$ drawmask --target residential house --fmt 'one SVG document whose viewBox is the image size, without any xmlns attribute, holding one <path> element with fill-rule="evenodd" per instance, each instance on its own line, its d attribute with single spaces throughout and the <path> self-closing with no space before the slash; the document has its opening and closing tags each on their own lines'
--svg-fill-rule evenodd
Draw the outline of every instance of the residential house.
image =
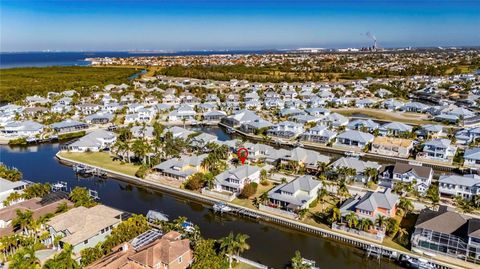
<svg viewBox="0 0 480 269">
<path fill-rule="evenodd" d="M 261 169 L 256 166 L 247 165 L 243 165 L 235 168 L 230 169 L 221 173 L 215 177 L 215 189 L 218 191 L 227 191 L 235 194 L 239 194 L 243 189 L 245 185 L 254 182 L 259 184 L 260 177 L 260 173 Z"/>
<path fill-rule="evenodd" d="M 370 119 L 366 120 L 358 119 L 360 120 L 355 120 L 348 123 L 347 128 L 351 130 L 359 130 L 365 132 L 372 132 L 377 129 L 379 128 L 379 124 Z"/>
<path fill-rule="evenodd" d="M 18 181 L 14 182 L 4 179 L 0 177 L 0 208 L 4 207 L 3 206 L 3 202 L 11 193 L 15 192 L 19 192 L 23 190 L 27 185 L 27 183 L 23 181 Z"/>
<path fill-rule="evenodd" d="M 142 269 L 150 269 L 154 268 L 163 269 L 185 269 L 189 268 L 193 262 L 193 252 L 191 248 L 189 239 L 182 239 L 181 234 L 175 231 L 171 231 L 162 236 L 161 232 L 157 230 L 149 230 L 130 241 L 114 248 L 113 252 L 95 262 L 87 267 L 89 269 L 115 269 L 120 268 L 125 269 L 129 268 Z"/>
<path fill-rule="evenodd" d="M 396 183 L 410 183 L 414 185 L 414 189 L 421 194 L 425 194 L 429 187 L 431 183 L 433 176 L 433 169 L 429 167 L 397 162 L 395 165 L 387 165 L 383 166 L 379 174 L 383 186 L 393 188 Z"/>
<path fill-rule="evenodd" d="M 359 219 L 366 218 L 372 220 L 374 223 L 378 216 L 382 216 L 387 218 L 391 218 L 395 217 L 398 203 L 399 199 L 398 195 L 391 192 L 391 189 L 387 188 L 382 192 L 378 192 L 368 191 L 365 195 L 361 196 L 357 195 L 347 200 L 340 206 L 340 211 L 343 218 L 351 212 L 355 213 Z"/>
<path fill-rule="evenodd" d="M 42 133 L 44 129 L 44 125 L 41 124 L 36 122 L 27 120 L 28 121 L 16 121 L 8 123 L 4 126 L 4 129 L 0 131 L 4 136 L 9 137 L 17 138 L 22 137 L 34 137 L 41 134 Z"/>
<path fill-rule="evenodd" d="M 130 130 L 133 137 L 137 139 L 143 139 L 150 140 L 155 139 L 154 128 L 151 126 L 133 126 Z"/>
<path fill-rule="evenodd" d="M 61 149 L 74 152 L 86 152 L 88 151 L 93 152 L 97 152 L 103 150 L 107 150 L 115 143 L 116 139 L 116 135 L 112 132 L 107 131 L 100 129 L 92 132 L 80 138 L 72 143 L 66 144 Z"/>
<path fill-rule="evenodd" d="M 273 205 L 278 206 L 283 209 L 289 211 L 296 211 L 308 208 L 311 203 L 317 199 L 317 192 L 321 186 L 321 182 L 315 179 L 309 175 L 303 175 L 289 182 L 278 185 L 268 192 L 269 203 Z"/>
<path fill-rule="evenodd" d="M 346 126 L 348 124 L 349 120 L 348 118 L 344 116 L 337 113 L 331 113 L 333 114 L 328 114 L 328 115 L 319 120 L 319 124 L 322 125 L 328 126 L 334 128 L 338 128 L 342 126 Z"/>
<path fill-rule="evenodd" d="M 201 154 L 203 155 L 193 156 L 183 155 L 178 158 L 172 158 L 165 161 L 153 167 L 153 170 L 161 175 L 183 181 L 187 180 L 190 176 L 198 172 L 202 172 L 201 164 L 203 160 L 207 157 L 207 154 Z"/>
<path fill-rule="evenodd" d="M 219 121 L 223 118 L 227 117 L 227 115 L 225 112 L 217 110 L 213 110 L 211 111 L 210 111 L 203 113 L 203 120 L 206 121 Z"/>
<path fill-rule="evenodd" d="M 281 164 L 285 164 L 289 165 L 291 161 L 292 162 L 298 163 L 301 167 L 305 167 L 307 169 L 316 171 L 320 162 L 326 164 L 330 163 L 330 157 L 323 155 L 316 151 L 310 150 L 305 149 L 301 147 L 297 147 L 287 152 L 285 155 L 280 157 Z"/>
<path fill-rule="evenodd" d="M 331 164 L 330 165 L 331 169 L 335 172 L 342 168 L 347 168 L 352 169 L 357 173 L 354 177 L 355 180 L 361 182 L 365 183 L 370 180 L 365 173 L 366 169 L 371 169 L 380 170 L 381 165 L 376 162 L 359 160 L 358 158 L 352 157 L 342 157 Z"/>
<path fill-rule="evenodd" d="M 423 151 L 417 155 L 417 159 L 432 161 L 437 161 L 449 163 L 453 163 L 452 162 L 458 148 L 450 143 L 452 142 L 448 139 L 434 139 L 428 141 L 424 143 L 423 147 Z"/>
<path fill-rule="evenodd" d="M 370 152 L 381 155 L 397 157 L 404 158 L 408 158 L 412 149 L 414 145 L 413 140 L 400 138 L 386 137 L 375 137 L 372 143 Z"/>
<path fill-rule="evenodd" d="M 432 255 L 443 255 L 462 260 L 468 259 L 478 263 L 480 259 L 480 219 L 465 215 L 459 214 L 452 209 L 445 206 L 442 206 L 436 211 L 426 208 L 421 211 L 415 223 L 415 229 L 411 238 L 411 245 L 412 251 L 427 253 L 432 253 Z"/>
<path fill-rule="evenodd" d="M 334 131 L 328 130 L 329 129 L 325 126 L 316 126 L 314 127 L 309 129 L 305 132 L 302 135 L 302 140 L 310 142 L 327 144 L 332 141 L 337 135 L 338 134 Z"/>
<path fill-rule="evenodd" d="M 12 222 L 17 216 L 17 209 L 23 212 L 28 211 L 32 212 L 32 219 L 37 220 L 46 215 L 55 213 L 61 204 L 65 203 L 69 206 L 74 206 L 68 199 L 68 193 L 59 191 L 50 193 L 41 198 L 36 197 L 28 200 L 17 201 L 17 203 L 4 207 L 0 209 L 0 235 L 1 237 L 9 235 L 20 231 L 13 228 Z"/>
<path fill-rule="evenodd" d="M 356 149 L 363 150 L 366 146 L 374 141 L 374 136 L 371 134 L 353 130 L 347 130 L 337 136 L 335 145 L 338 146 L 342 147 L 346 147 Z"/>
<path fill-rule="evenodd" d="M 408 136 L 412 131 L 412 126 L 403 123 L 397 122 L 391 122 L 383 125 L 379 128 L 380 134 L 384 136 Z"/>
<path fill-rule="evenodd" d="M 90 247 L 95 247 L 99 242 L 103 242 L 111 232 L 113 228 L 117 226 L 122 220 L 123 212 L 117 210 L 103 205 L 98 205 L 88 208 L 81 206 L 73 208 L 64 213 L 52 217 L 46 224 L 51 236 L 51 243 L 57 237 L 61 237 L 60 241 L 60 245 L 63 249 L 64 244 L 69 243 L 73 248 L 73 254 L 78 257 L 78 256 L 83 249 Z"/>
<path fill-rule="evenodd" d="M 439 191 L 441 195 L 450 196 L 450 197 L 459 196 L 465 199 L 470 199 L 476 195 L 480 195 L 480 176 L 472 174 L 466 175 L 460 176 L 462 175 L 457 175 L 451 174 L 453 175 L 444 175 L 440 176 L 439 183 Z"/>
<path fill-rule="evenodd" d="M 69 119 L 63 121 L 51 124 L 50 126 L 55 133 L 61 133 L 76 132 L 88 129 L 88 124 L 81 122 Z"/>
<path fill-rule="evenodd" d="M 91 124 L 106 124 L 110 122 L 114 119 L 114 115 L 112 113 L 106 112 L 102 112 L 103 111 L 100 112 L 86 116 L 85 119 L 86 123 Z"/>
<path fill-rule="evenodd" d="M 270 128 L 267 132 L 268 135 L 285 138 L 290 138 L 295 137 L 299 135 L 304 132 L 303 124 L 300 124 L 288 121 L 284 121 L 277 124 L 271 127 Z"/>
<path fill-rule="evenodd" d="M 480 168 L 480 148 L 476 147 L 478 148 L 470 148 L 465 150 L 464 157 L 464 165 L 465 167 L 474 168 Z"/>
</svg>

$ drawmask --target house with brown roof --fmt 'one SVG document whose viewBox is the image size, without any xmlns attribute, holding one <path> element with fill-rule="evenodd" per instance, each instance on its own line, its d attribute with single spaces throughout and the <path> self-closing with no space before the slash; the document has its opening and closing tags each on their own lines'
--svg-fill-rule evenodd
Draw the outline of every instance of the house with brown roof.
<svg viewBox="0 0 480 269">
<path fill-rule="evenodd" d="M 170 269 L 184 269 L 190 267 L 193 261 L 193 252 L 190 247 L 190 240 L 181 238 L 181 234 L 173 230 L 159 238 L 155 236 L 155 230 L 151 230 L 139 236 L 144 240 L 137 240 L 137 238 L 129 242 L 115 248 L 114 252 L 86 268 L 93 269 Z M 138 245 L 136 242 L 146 240 L 147 243 Z M 153 240 L 148 240 L 148 238 L 153 238 Z"/>
<path fill-rule="evenodd" d="M 379 176 L 382 182 L 383 187 L 384 186 L 393 188 L 395 184 L 400 182 L 405 183 L 410 183 L 414 184 L 414 188 L 420 193 L 425 193 L 428 189 L 431 183 L 433 176 L 433 168 L 424 166 L 398 162 L 394 165 L 385 165 L 380 169 Z"/>
<path fill-rule="evenodd" d="M 379 136 L 374 138 L 370 152 L 376 154 L 396 157 L 405 158 L 409 158 L 410 152 L 413 148 L 413 141 L 409 139 L 396 138 L 392 137 L 383 137 Z"/>
<path fill-rule="evenodd" d="M 51 240 L 57 236 L 61 236 L 60 245 L 62 248 L 65 243 L 67 243 L 73 246 L 73 253 L 77 255 L 85 248 L 94 246 L 105 239 L 111 232 L 113 228 L 117 226 L 122 220 L 122 216 L 123 212 L 103 205 L 97 205 L 93 207 L 87 208 L 82 206 L 71 209 L 68 211 L 54 217 L 47 222 L 47 226 L 51 236 Z"/>
<path fill-rule="evenodd" d="M 445 206 L 441 206 L 437 212 L 429 209 L 425 209 L 421 211 L 415 225 L 415 230 L 411 238 L 412 250 L 425 253 L 432 253 L 449 256 L 476 263 L 480 263 L 480 219 L 460 214 Z"/>
<path fill-rule="evenodd" d="M 42 198 L 34 198 L 20 202 L 10 206 L 5 207 L 0 210 L 0 237 L 9 235 L 19 231 L 15 231 L 15 227 L 12 226 L 12 221 L 16 218 L 17 214 L 17 210 L 26 211 L 28 210 L 32 212 L 32 217 L 36 220 L 46 215 L 51 213 L 55 213 L 58 207 L 63 203 L 67 203 L 68 206 L 74 206 L 71 202 L 67 200 L 68 194 L 61 192 L 55 192 L 57 193 L 52 193 Z"/>
</svg>

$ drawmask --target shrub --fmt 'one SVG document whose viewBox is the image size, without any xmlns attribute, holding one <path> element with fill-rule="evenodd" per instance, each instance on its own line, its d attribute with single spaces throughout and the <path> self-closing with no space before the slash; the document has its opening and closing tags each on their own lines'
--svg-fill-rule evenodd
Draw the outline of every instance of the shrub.
<svg viewBox="0 0 480 269">
<path fill-rule="evenodd" d="M 240 198 L 245 199 L 249 198 L 250 197 L 255 194 L 257 189 L 258 185 L 257 183 L 252 183 L 245 185 L 241 193 L 240 194 Z"/>
<path fill-rule="evenodd" d="M 204 183 L 203 182 L 203 175 L 200 173 L 196 173 L 189 178 L 185 185 L 185 188 L 191 190 L 197 190 L 201 189 Z"/>
</svg>

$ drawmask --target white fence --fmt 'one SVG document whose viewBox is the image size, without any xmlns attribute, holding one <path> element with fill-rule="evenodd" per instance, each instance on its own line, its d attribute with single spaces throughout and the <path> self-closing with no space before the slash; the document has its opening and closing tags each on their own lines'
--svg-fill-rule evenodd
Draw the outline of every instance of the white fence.
<svg viewBox="0 0 480 269">
<path fill-rule="evenodd" d="M 214 191 L 209 190 L 205 188 L 202 188 L 201 193 L 205 195 L 228 201 L 230 202 L 236 198 L 236 195 L 232 193 L 230 195 Z"/>
</svg>

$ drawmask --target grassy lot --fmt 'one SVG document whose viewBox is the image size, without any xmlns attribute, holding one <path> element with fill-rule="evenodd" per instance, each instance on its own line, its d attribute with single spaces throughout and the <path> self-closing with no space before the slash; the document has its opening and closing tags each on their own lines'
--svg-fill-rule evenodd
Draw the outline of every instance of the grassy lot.
<svg viewBox="0 0 480 269">
<path fill-rule="evenodd" d="M 233 269 L 257 269 L 257 268 L 244 263 L 240 263 L 242 262 L 238 263 L 234 266 L 233 265 Z"/>
<path fill-rule="evenodd" d="M 111 157 L 108 153 L 102 152 L 77 153 L 68 152 L 62 152 L 58 155 L 76 161 L 95 166 L 98 166 L 107 169 L 120 172 L 125 174 L 134 176 L 137 170 L 138 170 L 138 166 L 131 164 L 126 163 L 122 163 L 119 161 L 113 161 Z"/>
<path fill-rule="evenodd" d="M 20 100 L 30 95 L 46 95 L 49 91 L 54 91 L 58 92 L 70 89 L 78 90 L 78 92 L 86 94 L 93 90 L 91 87 L 96 86 L 102 87 L 108 84 L 119 84 L 128 82 L 128 77 L 138 71 L 138 69 L 132 68 L 85 67 L 77 67 L 72 66 L 68 67 L 51 67 L 29 68 L 22 68 L 0 69 L 0 102 L 11 102 Z"/>
<path fill-rule="evenodd" d="M 355 114 L 362 114 L 366 116 L 371 117 L 375 119 L 389 121 L 394 121 L 413 124 L 416 125 L 421 125 L 434 123 L 433 121 L 426 119 L 425 115 L 416 113 L 401 113 L 375 109 L 351 108 L 341 108 L 339 109 L 331 109 L 332 112 L 335 112 L 349 117 Z"/>
</svg>

